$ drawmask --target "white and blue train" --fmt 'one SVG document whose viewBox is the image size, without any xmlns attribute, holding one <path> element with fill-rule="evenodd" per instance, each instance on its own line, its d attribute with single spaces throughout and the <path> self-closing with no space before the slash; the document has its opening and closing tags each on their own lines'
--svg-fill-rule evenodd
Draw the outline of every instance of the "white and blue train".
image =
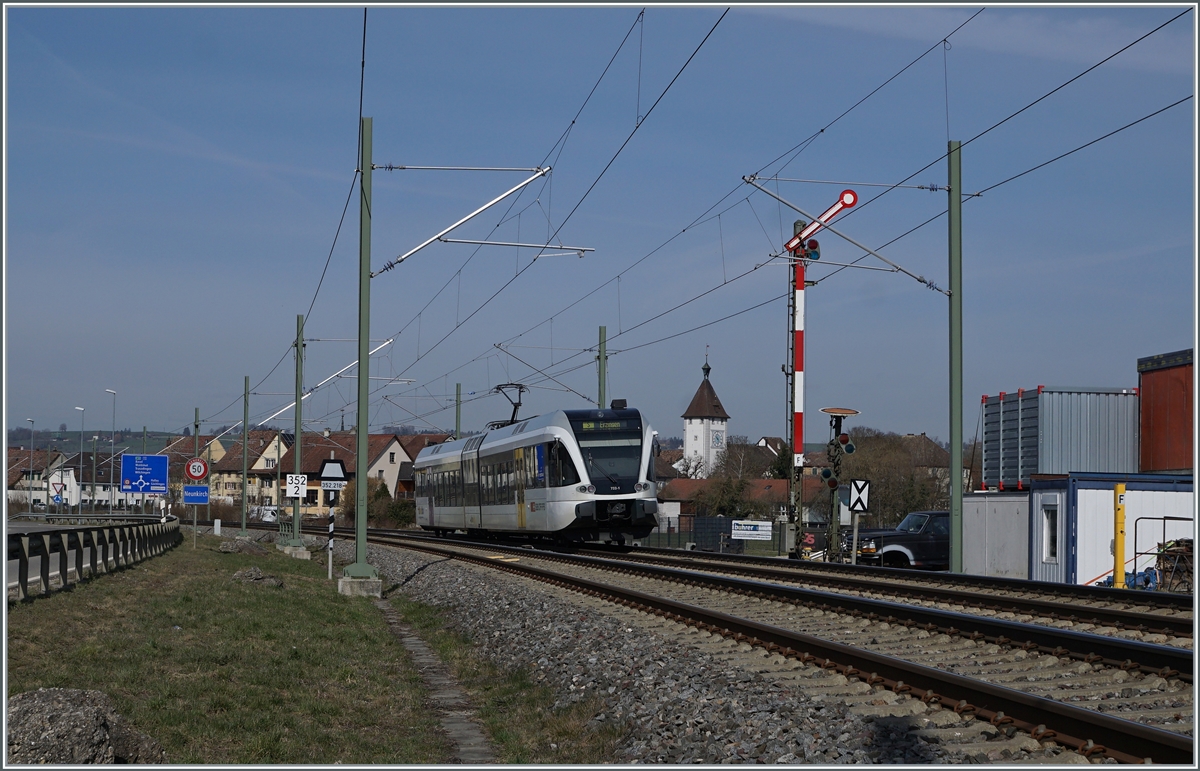
<svg viewBox="0 0 1200 771">
<path fill-rule="evenodd" d="M 636 409 L 590 409 L 559 411 L 527 419 L 479 435 L 424 448 L 414 462 L 416 520 L 419 527 L 442 534 L 463 530 L 469 535 L 499 534 L 549 538 L 561 542 L 606 540 L 622 544 L 626 538 L 644 538 L 658 523 L 654 466 L 656 442 L 655 433 Z"/>
</svg>

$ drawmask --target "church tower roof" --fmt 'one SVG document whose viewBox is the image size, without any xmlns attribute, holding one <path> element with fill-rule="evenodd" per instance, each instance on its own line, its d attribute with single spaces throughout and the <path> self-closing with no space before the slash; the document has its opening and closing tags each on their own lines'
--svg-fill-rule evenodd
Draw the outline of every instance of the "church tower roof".
<svg viewBox="0 0 1200 771">
<path fill-rule="evenodd" d="M 697 418 L 702 419 L 717 419 L 728 420 L 730 417 L 723 407 L 710 382 L 709 377 L 711 369 L 706 359 L 703 369 L 704 377 L 689 405 L 681 417 L 687 419 Z"/>
</svg>

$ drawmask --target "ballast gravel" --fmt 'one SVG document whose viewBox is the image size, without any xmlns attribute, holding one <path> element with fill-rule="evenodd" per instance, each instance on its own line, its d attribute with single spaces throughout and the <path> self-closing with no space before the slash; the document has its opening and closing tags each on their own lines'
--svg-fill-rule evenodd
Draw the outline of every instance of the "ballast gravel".
<svg viewBox="0 0 1200 771">
<path fill-rule="evenodd" d="M 503 669 L 531 671 L 532 679 L 555 690 L 558 708 L 598 693 L 602 706 L 591 722 L 623 725 L 624 733 L 612 763 L 907 763 L 911 764 L 994 762 L 981 753 L 970 755 L 916 737 L 907 724 L 855 716 L 844 704 L 804 693 L 804 685 L 796 680 L 779 680 L 732 666 L 677 634 L 654 632 L 635 612 L 498 572 L 415 552 L 369 546 L 367 559 L 380 571 L 385 588 L 403 592 L 414 600 L 444 608 L 453 627 L 476 641 L 481 653 Z M 334 543 L 340 557 L 353 558 L 353 544 Z"/>
</svg>

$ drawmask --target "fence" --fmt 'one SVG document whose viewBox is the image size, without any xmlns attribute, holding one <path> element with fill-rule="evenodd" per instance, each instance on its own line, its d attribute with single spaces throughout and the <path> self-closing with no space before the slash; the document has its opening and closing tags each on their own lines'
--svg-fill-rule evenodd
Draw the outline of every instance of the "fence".
<svg viewBox="0 0 1200 771">
<path fill-rule="evenodd" d="M 677 520 L 673 519 L 663 522 L 645 538 L 639 539 L 639 543 L 645 546 L 686 549 L 690 543 L 697 550 L 719 553 L 753 554 L 763 556 L 785 556 L 784 527 L 779 523 L 774 523 L 771 541 L 732 539 L 732 518 L 722 516 L 705 517 L 681 513 Z"/>
<path fill-rule="evenodd" d="M 16 600 L 24 600 L 30 597 L 30 561 L 37 557 L 39 586 L 43 595 L 51 594 L 52 577 L 57 578 L 60 589 L 82 581 L 86 571 L 92 579 L 101 573 L 108 573 L 162 553 L 176 545 L 181 539 L 178 518 L 170 517 L 165 521 L 157 520 L 140 524 L 91 524 L 79 527 L 65 527 L 29 533 L 9 532 L 8 537 L 8 562 L 17 561 Z M 52 574 L 51 565 L 57 556 L 57 569 Z M 9 583 L 9 592 L 15 587 Z"/>
</svg>

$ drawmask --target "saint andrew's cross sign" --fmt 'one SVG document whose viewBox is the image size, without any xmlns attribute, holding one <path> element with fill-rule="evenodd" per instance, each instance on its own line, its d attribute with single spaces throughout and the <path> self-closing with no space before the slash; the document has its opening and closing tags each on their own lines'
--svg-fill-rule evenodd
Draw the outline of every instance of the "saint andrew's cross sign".
<svg viewBox="0 0 1200 771">
<path fill-rule="evenodd" d="M 864 512 L 868 511 L 868 501 L 870 480 L 850 480 L 850 492 L 849 507 L 851 512 Z"/>
</svg>

